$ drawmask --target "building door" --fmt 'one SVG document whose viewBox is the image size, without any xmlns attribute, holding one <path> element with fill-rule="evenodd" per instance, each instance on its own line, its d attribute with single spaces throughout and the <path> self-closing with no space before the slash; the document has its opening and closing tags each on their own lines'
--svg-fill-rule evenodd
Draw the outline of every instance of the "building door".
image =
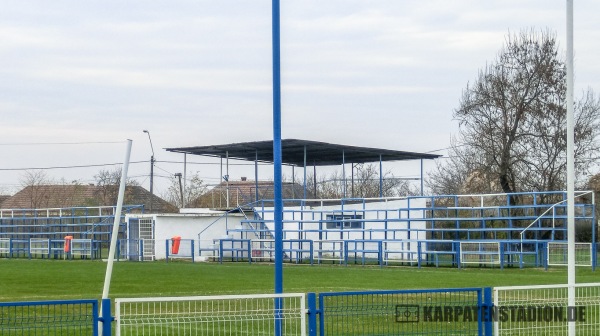
<svg viewBox="0 0 600 336">
<path fill-rule="evenodd" d="M 154 220 L 152 218 L 129 218 L 128 225 L 127 243 L 122 245 L 122 250 L 121 255 L 126 256 L 130 260 L 144 261 L 149 260 L 155 260 Z"/>
</svg>

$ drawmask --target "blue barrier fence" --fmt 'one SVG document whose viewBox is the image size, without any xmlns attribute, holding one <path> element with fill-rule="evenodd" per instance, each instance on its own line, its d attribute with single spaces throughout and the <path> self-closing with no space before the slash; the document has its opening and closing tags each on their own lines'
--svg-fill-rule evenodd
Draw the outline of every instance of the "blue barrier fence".
<svg viewBox="0 0 600 336">
<path fill-rule="evenodd" d="M 489 240 L 455 241 L 447 240 L 414 240 L 396 241 L 374 240 L 323 240 L 319 241 L 286 239 L 283 246 L 284 260 L 291 263 L 306 263 L 315 264 L 327 262 L 343 264 L 367 264 L 383 266 L 403 264 L 421 266 L 481 267 L 541 267 L 548 268 L 548 244 L 557 242 L 538 240 L 509 241 Z M 244 261 L 248 262 L 273 261 L 275 257 L 274 248 L 274 240 L 232 239 L 216 239 L 211 257 L 220 262 L 229 261 Z M 597 244 L 589 244 L 591 249 L 582 256 L 589 259 L 589 265 L 594 271 L 597 260 L 598 248 Z M 481 244 L 479 249 L 465 251 L 460 244 Z M 486 244 L 496 248 L 485 250 L 480 248 Z"/>
<path fill-rule="evenodd" d="M 492 304 L 491 288 L 464 288 L 456 289 L 405 290 L 351 292 L 311 293 L 307 294 L 307 336 L 381 335 L 492 335 L 491 319 L 485 318 Z M 98 300 L 51 301 L 0 303 L 0 335 L 19 336 L 98 335 L 99 322 L 104 320 L 101 316 L 111 316 L 111 301 L 105 298 L 102 302 L 102 313 L 98 309 Z M 187 335 L 185 328 L 180 328 L 183 324 L 173 315 L 173 335 Z M 109 336 L 114 332 L 113 327 L 114 318 L 110 317 L 102 326 L 102 335 Z M 207 312 L 200 312 L 203 320 Z"/>
<path fill-rule="evenodd" d="M 308 309 L 318 313 L 318 333 L 313 332 L 309 335 L 428 335 L 491 335 L 492 329 L 491 319 L 485 317 L 492 303 L 490 288 L 466 288 L 462 289 L 403 290 L 391 291 L 346 292 L 330 293 L 322 293 L 318 295 L 318 309 L 311 300 L 317 297 L 308 295 Z M 314 317 L 309 323 L 309 330 L 316 330 L 316 322 Z"/>
<path fill-rule="evenodd" d="M 94 336 L 98 335 L 98 327 L 99 317 L 97 300 L 65 300 L 60 301 L 18 302 L 0 302 L 0 334 L 4 336 L 17 336 L 42 335 L 46 336 L 61 335 L 90 335 Z"/>
</svg>

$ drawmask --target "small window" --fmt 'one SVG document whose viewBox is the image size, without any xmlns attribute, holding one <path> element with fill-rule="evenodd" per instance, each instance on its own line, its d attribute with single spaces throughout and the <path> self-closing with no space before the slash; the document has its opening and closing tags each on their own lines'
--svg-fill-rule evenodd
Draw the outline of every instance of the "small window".
<svg viewBox="0 0 600 336">
<path fill-rule="evenodd" d="M 326 217 L 326 229 L 363 229 L 364 222 L 362 221 L 363 217 L 361 214 L 328 214 Z"/>
</svg>

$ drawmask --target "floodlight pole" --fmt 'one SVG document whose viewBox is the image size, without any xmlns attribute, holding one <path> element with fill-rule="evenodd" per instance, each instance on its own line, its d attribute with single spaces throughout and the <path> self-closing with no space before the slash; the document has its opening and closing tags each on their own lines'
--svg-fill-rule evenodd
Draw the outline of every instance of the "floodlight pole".
<svg viewBox="0 0 600 336">
<path fill-rule="evenodd" d="M 150 192 L 149 211 L 152 212 L 153 210 L 153 194 L 154 196 L 153 189 L 153 176 L 154 178 L 153 169 L 155 160 L 154 157 L 154 152 L 151 138 L 150 133 L 148 130 L 143 130 L 144 133 L 147 133 L 151 148 L 152 153 L 150 163 Z"/>
<path fill-rule="evenodd" d="M 180 195 L 181 204 L 181 208 L 185 207 L 184 206 L 184 196 L 182 182 L 182 175 L 181 173 L 177 173 L 173 175 L 177 178 L 178 178 Z"/>
<path fill-rule="evenodd" d="M 574 312 L 576 302 L 575 297 L 575 285 L 576 281 L 575 274 L 575 251 L 574 188 L 575 171 L 574 160 L 574 104 L 573 91 L 574 81 L 573 76 L 574 72 L 573 51 L 573 0 L 567 0 L 567 58 L 566 62 L 567 76 L 567 81 L 566 85 L 567 89 L 567 185 L 567 217 L 568 261 L 568 307 L 572 309 L 567 310 L 569 315 Z M 571 315 L 568 324 L 568 336 L 576 336 L 576 324 Z"/>
</svg>

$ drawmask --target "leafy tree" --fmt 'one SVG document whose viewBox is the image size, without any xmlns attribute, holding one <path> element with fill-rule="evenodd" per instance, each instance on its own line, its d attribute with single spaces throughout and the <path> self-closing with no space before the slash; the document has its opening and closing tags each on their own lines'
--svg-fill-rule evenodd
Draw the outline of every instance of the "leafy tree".
<svg viewBox="0 0 600 336">
<path fill-rule="evenodd" d="M 443 164 L 438 164 L 436 169 L 429 177 L 428 186 L 434 191 L 440 193 L 473 192 L 465 189 L 465 182 L 475 176 L 482 182 L 477 185 L 488 190 L 476 190 L 480 192 L 505 192 L 562 190 L 566 184 L 566 70 L 564 61 L 560 58 L 555 36 L 547 32 L 524 31 L 516 35 L 509 35 L 496 60 L 482 69 L 474 83 L 468 85 L 453 116 L 459 123 L 459 133 L 449 152 L 450 159 Z M 600 146 L 598 140 L 600 109 L 600 101 L 589 88 L 575 104 L 575 143 L 576 170 L 579 177 L 583 177 L 596 163 Z M 512 203 L 519 202 L 513 198 Z"/>
</svg>

